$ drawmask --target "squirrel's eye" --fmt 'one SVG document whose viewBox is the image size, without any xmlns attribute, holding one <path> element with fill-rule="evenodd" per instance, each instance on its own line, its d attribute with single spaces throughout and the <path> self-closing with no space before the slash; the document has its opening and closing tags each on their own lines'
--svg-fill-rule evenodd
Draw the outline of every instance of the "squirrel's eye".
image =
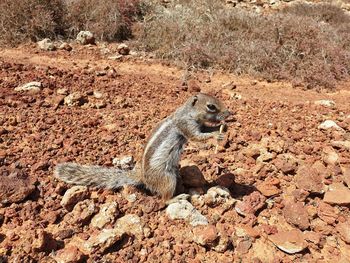
<svg viewBox="0 0 350 263">
<path fill-rule="evenodd" d="M 207 107 L 208 111 L 213 112 L 217 111 L 217 109 L 215 105 L 213 104 L 208 104 Z"/>
</svg>

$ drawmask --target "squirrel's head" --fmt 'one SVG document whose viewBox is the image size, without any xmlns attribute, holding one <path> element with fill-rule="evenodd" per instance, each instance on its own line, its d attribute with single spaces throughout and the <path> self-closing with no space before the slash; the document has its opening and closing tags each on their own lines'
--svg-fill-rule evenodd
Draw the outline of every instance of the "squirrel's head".
<svg viewBox="0 0 350 263">
<path fill-rule="evenodd" d="M 203 125 L 207 127 L 218 127 L 227 117 L 231 115 L 231 111 L 230 113 L 225 106 L 221 101 L 214 97 L 204 93 L 200 93 L 193 96 L 189 99 L 190 106 L 194 108 L 197 115 L 195 116 L 197 121 Z"/>
</svg>

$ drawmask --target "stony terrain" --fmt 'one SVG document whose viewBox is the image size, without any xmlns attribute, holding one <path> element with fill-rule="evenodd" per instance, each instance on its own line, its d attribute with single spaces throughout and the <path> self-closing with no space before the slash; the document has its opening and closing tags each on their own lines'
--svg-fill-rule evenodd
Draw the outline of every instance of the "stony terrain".
<svg viewBox="0 0 350 263">
<path fill-rule="evenodd" d="M 126 56 L 120 55 L 107 59 L 118 49 L 116 45 L 79 46 L 72 44 L 73 50 L 41 51 L 35 46 L 0 50 L 0 262 L 257 262 L 350 262 L 350 88 L 346 83 L 334 93 L 307 91 L 293 88 L 287 83 L 271 83 L 245 78 L 240 78 L 221 72 L 184 72 L 136 54 Z M 71 186 L 53 179 L 53 169 L 57 163 L 64 161 L 110 166 L 126 156 L 132 156 L 137 160 L 148 135 L 155 124 L 170 113 L 188 97 L 198 91 L 208 92 L 222 99 L 231 111 L 235 112 L 224 141 L 215 154 L 216 142 L 211 141 L 204 144 L 190 143 L 185 150 L 181 165 L 183 192 L 190 194 L 188 201 L 182 200 L 165 207 L 159 198 L 142 189 L 128 187 L 115 192 Z"/>
</svg>

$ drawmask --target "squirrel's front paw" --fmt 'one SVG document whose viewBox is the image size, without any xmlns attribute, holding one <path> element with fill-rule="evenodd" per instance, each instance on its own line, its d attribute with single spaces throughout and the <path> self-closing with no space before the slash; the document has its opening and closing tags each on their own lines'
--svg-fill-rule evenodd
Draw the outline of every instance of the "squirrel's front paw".
<svg viewBox="0 0 350 263">
<path fill-rule="evenodd" d="M 224 133 L 216 132 L 214 135 L 214 136 L 217 141 L 221 141 L 224 140 L 225 136 L 225 134 Z"/>
</svg>

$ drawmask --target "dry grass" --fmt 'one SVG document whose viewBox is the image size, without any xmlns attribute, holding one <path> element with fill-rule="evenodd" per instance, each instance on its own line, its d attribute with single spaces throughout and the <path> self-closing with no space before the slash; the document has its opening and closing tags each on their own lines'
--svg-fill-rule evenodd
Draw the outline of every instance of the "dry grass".
<svg viewBox="0 0 350 263">
<path fill-rule="evenodd" d="M 350 61 L 349 34 L 343 25 L 337 17 L 345 14 L 339 8 L 327 9 L 325 4 L 322 9 L 316 9 L 309 15 L 304 11 L 299 11 L 298 7 L 286 11 L 282 14 L 274 14 L 263 16 L 257 14 L 236 9 L 227 9 L 217 1 L 211 0 L 204 1 L 195 0 L 191 1 L 178 1 L 168 8 L 159 8 L 146 18 L 140 37 L 139 45 L 141 49 L 154 52 L 158 57 L 176 61 L 184 66 L 207 67 L 217 67 L 229 70 L 237 74 L 247 74 L 271 80 L 287 80 L 292 82 L 296 85 L 303 85 L 310 88 L 319 87 L 333 88 L 336 82 L 349 76 L 350 68 Z"/>
<path fill-rule="evenodd" d="M 36 41 L 47 36 L 53 38 L 59 35 L 64 34 L 65 28 L 64 13 L 66 13 L 65 6 L 61 0 L 0 0 L 0 44 L 18 44 L 28 40 Z"/>
</svg>

